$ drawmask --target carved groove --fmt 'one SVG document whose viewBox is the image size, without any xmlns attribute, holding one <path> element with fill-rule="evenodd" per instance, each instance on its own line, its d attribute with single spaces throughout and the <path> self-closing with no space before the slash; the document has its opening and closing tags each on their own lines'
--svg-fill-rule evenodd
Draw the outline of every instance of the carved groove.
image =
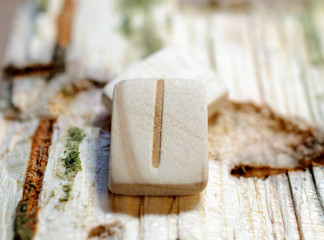
<svg viewBox="0 0 324 240">
<path fill-rule="evenodd" d="M 153 141 L 152 159 L 152 163 L 153 167 L 157 168 L 158 167 L 160 163 L 161 151 L 161 145 L 162 125 L 163 110 L 164 86 L 164 81 L 162 80 L 158 80 L 156 86 L 156 92 L 155 107 L 154 120 Z"/>
</svg>

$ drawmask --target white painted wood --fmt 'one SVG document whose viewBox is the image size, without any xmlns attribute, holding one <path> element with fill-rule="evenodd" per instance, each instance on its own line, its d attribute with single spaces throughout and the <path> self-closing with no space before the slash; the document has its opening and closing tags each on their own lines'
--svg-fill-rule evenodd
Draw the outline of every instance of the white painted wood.
<svg viewBox="0 0 324 240">
<path fill-rule="evenodd" d="M 113 193 L 128 195 L 185 195 L 197 193 L 203 190 L 207 182 L 208 171 L 207 152 L 207 112 L 205 86 L 198 81 L 167 79 L 124 80 L 115 87 L 112 120 L 112 137 L 110 158 L 109 187 Z"/>
<path fill-rule="evenodd" d="M 224 140 L 224 144 L 214 146 L 228 148 L 222 155 L 217 157 L 220 162 L 210 162 L 210 169 L 214 169 L 206 189 L 206 194 L 209 200 L 205 200 L 207 212 L 208 223 L 213 223 L 217 227 L 208 227 L 208 237 L 213 240 L 217 235 L 221 239 L 270 239 L 274 238 L 281 239 L 300 239 L 299 229 L 295 215 L 294 203 L 291 198 L 288 178 L 284 175 L 272 176 L 264 181 L 257 179 L 242 179 L 238 181 L 227 175 L 230 169 L 225 160 L 230 159 L 236 163 L 240 162 L 244 159 L 235 159 L 233 153 L 237 144 Z M 278 42 L 277 30 L 273 29 L 274 19 L 264 15 L 256 15 L 247 17 L 243 14 L 224 13 L 215 16 L 213 20 L 216 25 L 215 32 L 216 65 L 222 76 L 227 76 L 227 83 L 230 90 L 230 96 L 236 100 L 252 100 L 256 102 L 266 101 L 277 110 L 288 115 L 288 109 L 281 93 L 285 90 L 283 86 L 287 77 L 287 71 L 279 71 L 286 66 L 282 63 L 281 54 L 286 57 L 278 47 Z M 269 158 L 264 163 L 264 157 L 255 162 L 250 157 L 247 161 L 254 164 L 273 164 L 277 166 L 285 163 Z M 210 136 L 215 136 L 216 132 L 210 132 Z M 237 135 L 238 142 L 243 138 Z M 246 24 L 251 27 L 241 27 Z M 215 196 L 221 199 L 215 201 Z M 228 51 L 235 51 L 229 55 Z M 273 85 L 278 86 L 275 91 Z M 246 152 L 245 147 L 241 152 Z M 252 66 L 253 71 L 249 72 Z M 243 37 L 246 33 L 247 38 Z M 214 127 L 218 126 L 212 123 Z M 223 167 L 215 167 L 219 165 Z"/>
<path fill-rule="evenodd" d="M 320 192 L 321 190 L 316 190 L 316 182 L 314 182 L 315 178 L 309 170 L 304 171 L 306 172 L 292 172 L 288 174 L 293 198 L 297 221 L 300 233 L 302 239 L 320 239 L 323 234 L 324 227 L 323 214 L 323 207 Z M 309 90 L 309 80 L 303 76 L 303 66 L 307 61 L 307 54 L 309 54 L 309 49 L 305 50 L 306 42 L 302 41 L 298 42 L 294 41 L 297 37 L 302 39 L 305 30 L 298 23 L 294 22 L 294 25 L 288 27 L 293 31 L 289 34 L 285 35 L 287 42 L 287 46 L 291 46 L 293 48 L 286 47 L 291 58 L 290 62 L 295 62 L 296 66 L 290 71 L 296 75 L 291 79 L 292 83 L 285 90 L 287 97 L 287 102 L 289 107 L 288 114 L 298 115 L 315 123 L 318 119 L 311 107 L 315 99 L 314 98 L 313 91 Z M 297 46 L 301 51 L 293 51 Z M 295 73 L 299 71 L 299 76 Z M 292 90 L 290 86 L 294 87 Z"/>
<path fill-rule="evenodd" d="M 124 51 L 127 46 L 127 44 L 120 32 L 118 35 L 118 28 L 119 20 L 117 14 L 114 10 L 114 5 L 113 1 L 107 1 L 97 0 L 93 1 L 85 0 L 75 1 L 75 15 L 74 22 L 72 26 L 71 45 L 68 54 L 68 65 L 70 70 L 75 72 L 78 77 L 87 77 L 98 80 L 106 81 L 112 78 L 116 72 L 120 72 L 122 67 L 121 65 Z M 101 24 L 97 24 L 98 21 L 103 23 Z M 100 37 L 96 34 L 100 33 Z M 115 48 L 115 52 L 111 50 Z M 109 46 L 115 46 L 113 48 Z"/>
<path fill-rule="evenodd" d="M 72 33 L 71 46 L 68 51 L 68 58 L 67 63 L 71 72 L 80 78 L 88 78 L 103 82 L 107 82 L 112 79 L 125 70 L 128 64 L 140 59 L 144 56 L 152 52 L 151 48 L 146 49 L 148 45 L 155 44 L 160 41 L 162 46 L 167 31 L 168 7 L 165 0 L 162 5 L 158 2 L 138 2 L 130 3 L 118 1 L 94 0 L 81 0 L 76 2 L 75 19 L 73 24 Z M 125 21 L 131 21 L 127 23 L 131 26 L 131 30 L 124 29 Z M 124 33 L 124 31 L 136 31 L 135 37 L 129 33 Z M 142 26 L 150 25 L 143 29 Z"/>
<path fill-rule="evenodd" d="M 134 197 L 114 195 L 108 192 L 107 187 L 109 148 L 109 133 L 105 132 L 100 134 L 98 129 L 90 127 L 84 128 L 87 136 L 81 145 L 80 151 L 83 170 L 78 173 L 77 186 L 72 191 L 72 197 L 63 209 L 54 209 L 60 195 L 50 198 L 52 188 L 57 185 L 54 166 L 64 154 L 64 145 L 66 130 L 71 124 L 80 126 L 93 125 L 95 120 L 104 110 L 100 102 L 100 90 L 94 89 L 82 92 L 73 97 L 65 98 L 59 93 L 60 85 L 72 80 L 71 75 L 65 74 L 50 80 L 49 85 L 41 92 L 48 96 L 42 95 L 36 102 L 35 106 L 30 108 L 33 98 L 28 98 L 22 87 L 13 85 L 13 90 L 18 89 L 27 102 L 15 100 L 17 106 L 25 106 L 27 117 L 35 117 L 36 107 L 38 113 L 46 113 L 47 108 L 51 114 L 65 115 L 70 121 L 58 123 L 55 132 L 40 203 L 39 224 L 35 239 L 76 239 L 86 239 L 93 228 L 102 225 L 117 232 L 109 238 L 138 239 L 180 239 L 321 239 L 323 234 L 323 168 L 314 166 L 311 170 L 271 176 L 264 180 L 254 178 L 248 179 L 231 176 L 230 171 L 233 164 L 241 163 L 241 155 L 234 151 L 241 138 L 237 138 L 235 145 L 224 137 L 220 145 L 214 144 L 211 139 L 220 132 L 210 131 L 219 125 L 217 118 L 210 118 L 209 135 L 210 145 L 209 168 L 209 182 L 204 192 L 197 195 L 182 197 Z M 296 115 L 323 126 L 323 65 L 312 65 L 300 18 L 301 14 L 300 9 L 285 9 L 280 2 L 281 12 L 272 11 L 270 3 L 267 9 L 248 8 L 248 13 L 243 9 L 234 12 L 229 9 L 210 12 L 199 9 L 189 12 L 178 6 L 175 1 L 173 8 L 174 19 L 170 21 L 170 34 L 166 42 L 184 43 L 183 46 L 201 45 L 199 56 L 207 56 L 205 49 L 211 50 L 210 63 L 217 76 L 224 81 L 228 88 L 231 99 L 242 101 L 250 100 L 267 103 L 275 110 L 287 116 Z M 9 121 L 5 124 L 0 123 L 1 149 L 8 149 L 13 152 L 0 156 L 0 176 L 1 192 L 5 192 L 0 199 L 0 223 L 0 239 L 11 239 L 15 207 L 20 197 L 22 187 L 15 182 L 23 183 L 23 172 L 29 158 L 30 140 L 21 141 L 16 137 L 12 137 L 12 124 L 25 125 L 14 134 L 31 137 L 36 127 L 29 122 L 19 123 Z M 323 43 L 323 4 L 318 1 L 314 15 L 315 27 L 321 43 Z M 266 163 L 274 167 L 283 163 L 269 158 L 254 157 L 245 159 L 246 164 Z M 130 49 L 122 63 L 117 59 L 107 59 L 123 69 L 137 53 Z M 19 171 L 14 167 L 14 179 L 2 173 L 7 171 L 7 164 L 14 165 L 19 158 Z M 25 43 L 21 43 L 13 54 L 26 56 Z M 92 17 L 96 15 L 97 8 L 90 6 L 87 10 Z M 99 26 L 103 19 L 110 20 L 109 15 L 96 19 Z M 203 39 L 210 36 L 210 49 L 205 46 L 208 42 Z M 200 57 L 198 63 L 206 62 L 204 57 Z M 106 55 L 100 57 L 100 67 Z M 90 76 L 97 78 L 99 71 Z M 20 30 L 22 35 L 29 27 Z M 89 27 L 84 30 L 98 31 Z M 84 66 L 88 67 L 85 57 Z M 15 38 L 17 42 L 23 39 Z M 18 95 L 12 99 L 19 99 Z M 105 35 L 102 40 L 108 39 Z"/>
<path fill-rule="evenodd" d="M 173 5 L 173 12 L 171 16 L 171 32 L 169 35 L 169 44 L 170 44 L 179 48 L 185 49 L 186 53 L 191 55 L 195 57 L 196 61 L 205 66 L 215 70 L 214 59 L 214 55 L 210 27 L 211 29 L 210 20 L 210 15 L 206 10 L 206 14 L 200 14 L 203 13 L 194 8 L 193 9 L 185 5 L 178 4 Z"/>
<path fill-rule="evenodd" d="M 11 98 L 12 103 L 18 110 L 23 112 L 29 109 L 34 105 L 38 105 L 38 101 L 41 96 L 42 91 L 45 87 L 46 84 L 45 79 L 41 78 L 33 77 L 22 77 L 20 78 L 16 78 L 14 82 L 13 81 L 12 92 L 12 100 Z"/>
<path fill-rule="evenodd" d="M 209 67 L 202 63 L 193 55 L 188 53 L 185 49 L 177 47 L 166 47 L 147 58 L 139 63 L 132 66 L 124 73 L 114 79 L 105 86 L 103 93 L 103 102 L 108 109 L 111 110 L 112 106 L 114 88 L 118 82 L 128 79 L 149 78 L 168 78 L 191 79 L 200 81 L 205 84 L 207 97 L 208 111 L 209 116 L 214 115 L 227 99 L 227 89 L 225 85 Z"/>
<path fill-rule="evenodd" d="M 293 196 L 292 196 L 294 203 L 298 226 L 301 234 L 301 238 L 306 239 L 321 239 L 324 233 L 324 226 L 323 209 L 319 201 L 310 172 L 307 169 L 305 173 L 293 172 L 289 173 L 290 184 L 292 191 Z"/>
<path fill-rule="evenodd" d="M 27 52 L 29 48 L 28 44 L 28 40 L 32 31 L 33 25 L 33 21 L 34 13 L 37 7 L 32 1 L 27 1 L 17 10 L 17 14 L 13 22 L 12 31 L 8 43 L 4 59 L 4 65 L 14 65 L 18 67 L 22 67 L 26 66 L 29 62 Z"/>
<path fill-rule="evenodd" d="M 304 30 L 298 21 L 291 16 L 284 15 L 284 20 L 275 24 L 278 30 L 269 35 L 259 35 L 260 48 L 259 55 L 262 58 L 269 61 L 269 55 L 264 56 L 262 50 L 266 47 L 273 51 L 275 57 L 273 60 L 275 63 L 282 62 L 281 64 L 270 64 L 271 70 L 265 68 L 262 70 L 270 75 L 277 76 L 272 78 L 272 83 L 276 86 L 276 90 L 265 91 L 265 95 L 271 101 L 276 99 L 275 109 L 279 109 L 286 115 L 293 115 L 302 117 L 312 123 L 315 120 L 312 115 L 311 103 L 315 100 L 309 98 L 312 94 L 308 87 L 309 81 L 305 75 L 305 67 L 307 55 L 307 50 L 305 49 Z M 299 238 L 304 239 L 320 239 L 323 229 L 323 215 L 321 195 L 320 196 L 321 189 L 316 182 L 308 169 L 304 172 L 291 172 L 287 175 L 295 216 L 296 214 L 296 222 L 299 233 Z M 269 46 L 269 42 L 273 37 L 274 35 L 280 42 L 279 49 L 274 49 Z M 284 67 L 287 71 L 276 71 L 276 68 Z M 271 81 L 262 81 L 262 84 L 269 84 Z M 276 95 L 276 98 L 271 98 L 271 95 Z M 264 29 L 264 24 L 260 28 Z M 265 42 L 266 46 L 262 46 Z M 298 47 L 299 51 L 295 51 Z"/>
<path fill-rule="evenodd" d="M 324 208 L 324 168 L 319 166 L 314 166 L 311 173 L 313 174 L 314 178 L 314 184 L 317 196 L 321 206 L 321 208 Z"/>
<path fill-rule="evenodd" d="M 79 79 L 73 78 L 66 73 L 58 74 L 49 81 L 47 81 L 41 77 L 16 77 L 12 84 L 11 102 L 15 108 L 19 109 L 19 117 L 24 120 L 41 116 L 47 114 L 55 116 L 62 115 L 67 116 L 77 124 L 82 125 L 91 125 L 96 121 L 98 114 L 107 112 L 101 101 L 101 89 L 94 87 L 91 83 L 86 80 L 83 82 Z M 70 96 L 66 92 L 70 85 L 77 84 L 75 83 L 81 84 L 76 87 L 76 91 L 72 89 L 71 94 L 74 96 Z M 87 89 L 79 91 L 78 87 Z"/>
<path fill-rule="evenodd" d="M 119 238 L 138 239 L 137 230 L 139 226 L 139 221 L 136 214 L 137 214 L 139 203 L 136 199 L 128 197 L 117 197 L 111 196 L 108 192 L 107 180 L 108 178 L 108 166 L 107 161 L 109 157 L 109 133 L 105 132 L 100 133 L 98 128 L 94 128 L 90 127 L 82 128 L 85 134 L 85 138 L 81 143 L 79 149 L 82 168 L 72 181 L 72 187 L 69 198 L 65 201 L 59 201 L 66 196 L 62 189 L 62 185 L 67 184 L 68 180 L 58 177 L 59 172 L 65 171 L 61 163 L 64 156 L 66 138 L 68 129 L 75 126 L 65 118 L 60 118 L 55 126 L 46 172 L 45 171 L 44 183 L 39 204 L 40 207 L 38 228 L 34 239 L 55 239 L 59 238 L 64 239 L 87 239 L 91 230 L 99 226 L 105 226 L 111 224 L 110 231 L 115 226 L 115 232 L 112 237 Z"/>
<path fill-rule="evenodd" d="M 245 101 L 253 101 L 259 103 L 262 98 L 258 82 L 258 67 L 255 62 L 253 48 L 255 44 L 250 42 L 250 35 L 254 28 L 252 20 L 253 20 L 253 15 L 249 15 L 241 12 L 238 13 L 228 12 L 211 15 L 212 43 L 215 55 L 214 57 L 216 70 L 220 79 L 223 80 L 228 87 L 229 91 L 229 97 L 234 100 Z"/>
<path fill-rule="evenodd" d="M 29 45 L 27 54 L 29 58 L 29 62 L 37 63 L 48 64 L 52 62 L 57 38 L 57 19 L 62 7 L 65 0 L 46 0 L 46 7 L 45 11 L 39 10 L 37 15 L 35 16 L 33 32 L 29 40 Z"/>
<path fill-rule="evenodd" d="M 17 12 L 17 16 L 14 21 L 12 32 L 10 36 L 9 43 L 6 53 L 4 63 L 6 66 L 10 65 L 21 68 L 28 66 L 40 64 L 48 64 L 52 62 L 56 44 L 57 32 L 57 18 L 60 12 L 64 0 L 50 0 L 46 1 L 46 9 L 40 11 L 40 5 L 35 1 L 29 0 L 24 2 Z"/>
</svg>

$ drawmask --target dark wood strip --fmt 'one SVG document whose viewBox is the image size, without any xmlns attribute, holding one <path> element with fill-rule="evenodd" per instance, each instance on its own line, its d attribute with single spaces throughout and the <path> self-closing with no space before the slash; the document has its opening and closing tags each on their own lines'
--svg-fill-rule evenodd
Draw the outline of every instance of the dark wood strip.
<svg viewBox="0 0 324 240">
<path fill-rule="evenodd" d="M 14 239 L 32 239 L 34 235 L 36 229 L 38 209 L 38 204 L 39 196 L 41 192 L 43 183 L 43 179 L 47 163 L 49 151 L 49 146 L 50 148 L 55 118 L 50 118 L 45 117 L 40 120 L 39 125 L 34 135 L 30 157 L 29 165 L 27 169 L 25 181 L 23 188 L 23 194 L 22 198 L 18 204 L 16 211 L 16 214 L 14 222 Z"/>
<path fill-rule="evenodd" d="M 65 0 L 63 8 L 57 20 L 58 28 L 58 37 L 57 42 L 60 47 L 65 48 L 67 47 L 70 42 L 71 36 L 71 29 L 73 17 L 74 7 L 74 0 Z"/>
<path fill-rule="evenodd" d="M 3 72 L 6 76 L 10 77 L 31 76 L 48 76 L 53 75 L 57 73 L 65 71 L 63 63 L 53 62 L 53 63 L 45 64 L 34 64 L 24 67 L 19 67 L 12 65 L 7 66 L 3 68 Z"/>
</svg>

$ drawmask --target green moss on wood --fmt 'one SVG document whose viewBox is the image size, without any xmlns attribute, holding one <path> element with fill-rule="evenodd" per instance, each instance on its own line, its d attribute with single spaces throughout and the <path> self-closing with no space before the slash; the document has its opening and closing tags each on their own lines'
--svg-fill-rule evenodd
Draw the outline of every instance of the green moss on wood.
<svg viewBox="0 0 324 240">
<path fill-rule="evenodd" d="M 137 10 L 148 11 L 158 3 L 162 1 L 160 0 L 118 0 L 119 8 L 123 9 L 124 11 L 131 12 Z"/>
<path fill-rule="evenodd" d="M 74 172 L 76 173 L 81 170 L 82 170 L 81 161 L 79 155 L 79 150 L 78 146 L 72 146 L 68 151 L 66 158 L 64 160 L 66 171 L 66 173 L 70 172 Z"/>
<path fill-rule="evenodd" d="M 319 94 L 315 96 L 317 100 L 322 101 L 324 102 L 324 94 Z"/>
<path fill-rule="evenodd" d="M 35 216 L 33 215 L 35 214 L 28 214 L 27 211 L 27 201 L 22 201 L 17 205 L 16 215 L 14 223 L 14 234 L 15 232 L 14 239 L 17 240 L 31 240 L 34 235 L 34 231 L 35 231 L 34 227 L 37 221 Z"/>
<path fill-rule="evenodd" d="M 41 11 L 46 11 L 48 7 L 48 0 L 38 0 L 38 9 Z"/>
<path fill-rule="evenodd" d="M 73 127 L 75 128 L 70 128 L 68 131 L 68 142 L 76 142 L 74 143 L 80 144 L 83 139 L 84 139 L 85 135 L 82 129 L 81 129 L 77 127 Z"/>
<path fill-rule="evenodd" d="M 85 136 L 85 135 L 82 129 L 75 127 L 74 128 L 70 128 L 68 131 L 68 135 L 67 140 L 65 147 L 65 152 L 66 156 L 64 160 L 65 167 L 66 169 L 65 173 L 68 174 L 68 173 L 72 173 L 73 177 L 82 169 L 81 161 L 79 155 L 79 145 Z"/>
<path fill-rule="evenodd" d="M 316 7 L 315 3 L 311 3 L 306 6 L 301 16 L 301 21 L 303 25 L 306 43 L 311 63 L 314 65 L 320 65 L 324 64 L 324 59 L 322 46 L 320 38 L 318 33 L 318 29 L 314 20 L 314 10 Z"/>
<path fill-rule="evenodd" d="M 62 188 L 65 194 L 64 197 L 60 198 L 60 201 L 63 202 L 68 201 L 70 197 L 72 188 L 72 184 L 66 184 L 65 186 L 64 184 Z"/>
<path fill-rule="evenodd" d="M 154 19 L 152 15 L 152 9 L 162 0 L 116 0 L 117 8 L 121 14 L 120 30 L 128 39 L 132 41 L 135 46 L 140 48 L 143 52 L 143 56 L 149 55 L 162 47 L 163 47 L 163 42 L 157 30 L 157 27 L 154 23 Z M 137 20 L 137 26 L 132 20 L 136 18 L 136 19 L 140 19 L 139 23 Z"/>
<path fill-rule="evenodd" d="M 77 174 L 82 168 L 79 150 L 79 146 L 83 139 L 84 139 L 85 135 L 83 130 L 77 127 L 73 127 L 68 130 L 67 135 L 64 154 L 65 154 L 65 158 L 62 159 L 62 163 L 58 170 L 57 176 L 65 181 L 65 183 L 62 187 L 62 190 L 65 195 L 58 200 L 61 202 L 66 202 L 69 200 L 73 186 L 74 179 Z"/>
</svg>

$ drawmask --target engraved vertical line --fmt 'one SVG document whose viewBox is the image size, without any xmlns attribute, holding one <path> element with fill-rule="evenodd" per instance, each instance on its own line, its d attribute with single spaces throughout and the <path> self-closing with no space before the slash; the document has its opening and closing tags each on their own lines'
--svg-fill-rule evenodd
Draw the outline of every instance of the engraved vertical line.
<svg viewBox="0 0 324 240">
<path fill-rule="evenodd" d="M 164 97 L 164 81 L 162 80 L 158 80 L 156 86 L 155 108 L 154 119 L 153 139 L 152 160 L 152 166 L 156 168 L 158 167 L 160 163 L 161 153 L 161 146 L 162 126 L 163 107 Z"/>
</svg>

